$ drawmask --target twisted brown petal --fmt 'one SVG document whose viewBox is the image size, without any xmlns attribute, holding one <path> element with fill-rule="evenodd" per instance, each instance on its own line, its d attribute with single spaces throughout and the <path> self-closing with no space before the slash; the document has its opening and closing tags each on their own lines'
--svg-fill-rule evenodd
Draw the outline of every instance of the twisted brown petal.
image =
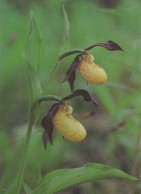
<svg viewBox="0 0 141 194">
<path fill-rule="evenodd" d="M 81 55 L 82 54 L 80 54 L 76 56 L 67 73 L 66 76 L 62 82 L 63 83 L 66 81 L 68 81 L 70 85 L 71 90 L 72 92 L 74 88 L 75 74 L 76 69 L 77 69 L 80 62 L 79 60 Z"/>
<path fill-rule="evenodd" d="M 95 104 L 98 108 L 98 103 L 95 98 L 94 99 L 91 95 L 90 97 L 90 94 L 85 90 L 79 89 L 81 90 L 77 90 L 75 91 L 70 95 L 62 99 L 63 100 L 65 100 L 66 101 L 71 99 L 77 96 L 82 96 L 85 101 L 90 101 L 94 103 L 92 104 Z"/>
<path fill-rule="evenodd" d="M 47 140 L 47 135 L 48 135 L 51 146 L 52 144 L 52 138 L 53 128 L 53 124 L 52 120 L 56 112 L 57 112 L 59 103 L 55 103 L 51 108 L 48 113 L 42 120 L 42 126 L 45 130 L 43 136 L 43 142 L 46 150 Z"/>
<path fill-rule="evenodd" d="M 124 51 L 118 44 L 112 41 L 109 41 L 105 43 L 98 43 L 91 46 L 85 49 L 85 51 L 86 51 L 90 50 L 96 46 L 101 46 L 107 49 L 108 50 L 112 51 L 116 51 L 119 50 Z"/>
<path fill-rule="evenodd" d="M 47 141 L 48 137 L 47 138 L 48 135 L 46 130 L 45 129 L 43 136 L 43 142 L 46 150 Z"/>
</svg>

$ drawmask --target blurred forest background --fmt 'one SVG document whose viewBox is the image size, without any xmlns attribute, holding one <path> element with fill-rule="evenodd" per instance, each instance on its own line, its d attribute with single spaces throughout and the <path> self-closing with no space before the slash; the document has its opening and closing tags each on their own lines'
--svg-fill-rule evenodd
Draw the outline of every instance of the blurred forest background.
<svg viewBox="0 0 141 194">
<path fill-rule="evenodd" d="M 53 66 L 56 62 L 64 28 L 64 23 L 62 7 L 64 4 L 70 23 L 70 37 L 71 49 L 83 49 L 95 43 L 104 43 L 109 40 L 112 40 L 120 45 L 127 52 L 112 52 L 100 47 L 95 48 L 89 52 L 95 56 L 95 63 L 103 67 L 108 75 L 108 82 L 102 86 L 87 85 L 78 72 L 76 76 L 75 89 L 83 88 L 89 91 L 99 101 L 100 107 L 98 110 L 89 103 L 84 103 L 81 99 L 77 98 L 70 102 L 74 109 L 74 115 L 85 127 L 87 131 L 87 138 L 80 143 L 73 143 L 63 138 L 57 130 L 54 131 L 54 146 L 47 145 L 47 151 L 45 151 L 42 141 L 43 130 L 41 127 L 41 119 L 51 106 L 51 102 L 42 105 L 42 110 L 41 117 L 33 130 L 24 177 L 24 181 L 29 187 L 33 188 L 47 172 L 60 168 L 69 168 L 78 167 L 88 162 L 96 162 L 106 164 L 120 169 L 129 174 L 139 177 L 141 170 L 141 154 L 139 147 L 141 124 L 141 62 L 139 57 L 140 49 L 140 12 L 141 2 L 137 0 L 77 0 L 73 1 L 69 0 L 60 1 L 54 0 L 20 0 L 0 0 L 0 103 L 0 174 L 1 180 L 0 189 L 0 193 L 12 193 L 17 175 L 23 144 L 27 129 L 27 118 L 29 93 L 27 73 L 25 66 L 25 61 L 22 55 L 28 35 L 30 18 L 29 14 L 31 9 L 33 10 L 42 36 L 45 48 L 43 60 L 40 73 L 40 78 L 43 86 L 44 86 Z M 66 194 L 123 194 L 128 193 L 132 186 L 131 181 L 118 179 L 108 179 L 110 180 L 96 181 L 80 185 L 66 190 L 59 193 Z M 48 90 L 48 94 L 53 94 L 64 97 L 71 93 L 68 83 L 60 84 L 64 77 L 74 57 L 70 56 L 63 60 L 58 67 L 50 84 Z M 134 193 L 138 194 L 141 188 L 140 182 L 133 184 L 133 188 Z M 94 112 L 94 114 L 86 119 L 87 112 Z M 139 164 L 135 167 L 135 160 Z"/>
</svg>

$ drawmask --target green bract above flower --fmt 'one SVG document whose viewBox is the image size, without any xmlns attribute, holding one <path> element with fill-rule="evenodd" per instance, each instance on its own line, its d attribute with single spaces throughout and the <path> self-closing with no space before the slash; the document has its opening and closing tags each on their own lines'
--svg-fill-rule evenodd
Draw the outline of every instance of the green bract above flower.
<svg viewBox="0 0 141 194">
<path fill-rule="evenodd" d="M 71 115 L 73 111 L 72 107 L 67 104 L 67 101 L 77 96 L 82 96 L 85 101 L 90 101 L 95 105 L 98 107 L 98 104 L 95 98 L 91 97 L 89 93 L 87 91 L 83 90 L 76 90 L 70 95 L 64 98 L 59 102 L 54 104 L 51 108 L 47 114 L 42 120 L 42 126 L 45 130 L 43 136 L 43 142 L 46 149 L 47 142 L 49 137 L 50 144 L 52 144 L 52 140 L 53 126 L 54 128 L 52 119 L 54 118 L 54 122 L 56 127 L 63 136 L 71 141 L 75 142 L 79 142 L 83 140 L 86 136 L 86 132 L 84 128 L 80 122 L 78 121 Z"/>
</svg>

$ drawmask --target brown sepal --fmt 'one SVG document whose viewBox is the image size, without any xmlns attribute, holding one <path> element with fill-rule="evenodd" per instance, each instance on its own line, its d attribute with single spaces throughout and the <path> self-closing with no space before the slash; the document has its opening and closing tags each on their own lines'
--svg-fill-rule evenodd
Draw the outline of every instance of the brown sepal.
<svg viewBox="0 0 141 194">
<path fill-rule="evenodd" d="M 70 75 L 68 79 L 69 84 L 72 92 L 74 91 L 74 87 L 75 75 L 75 71 L 73 71 Z"/>
<path fill-rule="evenodd" d="M 74 89 L 75 74 L 75 72 L 79 65 L 80 61 L 79 60 L 81 56 L 81 54 L 80 54 L 76 56 L 68 71 L 67 72 L 66 76 L 62 82 L 63 83 L 66 81 L 68 81 L 70 85 L 71 91 L 75 90 Z"/>
<path fill-rule="evenodd" d="M 52 144 L 52 137 L 53 129 L 54 125 L 53 127 L 53 122 L 52 120 L 58 109 L 58 107 L 59 103 L 55 103 L 51 108 L 48 113 L 42 120 L 42 126 L 45 130 L 43 136 L 43 142 L 46 150 L 47 140 L 47 135 L 48 135 L 51 146 Z"/>
<path fill-rule="evenodd" d="M 109 41 L 105 43 L 98 43 L 91 46 L 85 49 L 85 51 L 86 51 L 90 50 L 96 46 L 101 46 L 107 49 L 107 50 L 114 51 L 120 50 L 125 52 L 118 44 L 112 41 Z"/>
<path fill-rule="evenodd" d="M 48 135 L 46 130 L 45 129 L 43 136 L 43 141 L 45 149 L 46 149 L 47 145 L 48 136 L 47 138 Z"/>
<path fill-rule="evenodd" d="M 96 99 L 91 96 L 90 95 L 86 90 L 79 89 L 81 90 L 77 90 L 75 91 L 70 95 L 62 99 L 62 100 L 66 101 L 71 99 L 77 96 L 82 96 L 85 101 L 92 101 L 98 108 L 98 102 L 95 100 Z"/>
</svg>

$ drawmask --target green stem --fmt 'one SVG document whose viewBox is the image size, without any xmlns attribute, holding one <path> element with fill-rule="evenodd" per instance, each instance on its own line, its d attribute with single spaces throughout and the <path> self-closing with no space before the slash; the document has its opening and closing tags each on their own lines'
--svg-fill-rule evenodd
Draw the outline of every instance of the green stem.
<svg viewBox="0 0 141 194">
<path fill-rule="evenodd" d="M 53 95 L 48 95 L 44 96 L 38 99 L 38 104 L 42 103 L 41 102 L 50 100 L 60 102 L 61 100 L 61 98 L 57 96 Z"/>
<path fill-rule="evenodd" d="M 19 173 L 17 179 L 16 191 L 15 194 L 19 194 L 20 192 L 21 187 L 23 178 L 25 165 L 26 161 L 27 155 L 30 139 L 31 134 L 32 130 L 33 123 L 34 123 L 32 119 L 31 120 L 31 115 L 32 115 L 34 111 L 33 108 L 34 110 L 34 105 L 33 105 L 30 112 L 29 117 L 29 121 L 27 133 L 24 146 L 21 159 L 19 170 Z M 38 106 L 41 102 L 45 101 L 52 100 L 59 102 L 61 101 L 61 98 L 57 96 L 53 95 L 46 95 L 48 96 L 43 96 L 43 97 L 38 99 Z"/>
<path fill-rule="evenodd" d="M 59 60 L 61 60 L 66 57 L 73 54 L 79 53 L 83 53 L 84 51 L 85 50 L 78 49 L 76 50 L 71 50 L 63 54 L 59 57 Z"/>
<path fill-rule="evenodd" d="M 19 173 L 17 178 L 17 182 L 15 194 L 19 194 L 20 192 L 22 182 L 23 178 L 25 165 L 26 161 L 27 155 L 30 139 L 31 134 L 32 130 L 33 122 L 30 122 L 30 118 L 29 121 L 27 133 L 25 142 L 22 154 L 19 170 Z M 48 79 L 44 90 L 42 95 L 42 99 L 41 97 L 38 102 L 39 103 L 43 101 L 50 100 L 60 101 L 62 100 L 58 97 L 54 96 L 43 96 L 45 94 L 48 87 L 48 85 L 58 64 L 59 64 L 62 59 L 70 55 L 78 53 L 83 53 L 83 50 L 73 50 L 68 52 L 67 52 L 62 55 L 58 58 L 58 60 L 54 66 L 50 75 Z M 32 110 L 31 111 L 32 113 Z"/>
<path fill-rule="evenodd" d="M 28 128 L 26 138 L 23 150 L 20 164 L 18 177 L 17 178 L 17 182 L 15 194 L 19 194 L 20 192 L 22 182 L 23 178 L 24 170 L 26 161 L 28 148 L 30 140 L 31 133 L 32 129 L 32 125 L 29 121 Z"/>
</svg>

